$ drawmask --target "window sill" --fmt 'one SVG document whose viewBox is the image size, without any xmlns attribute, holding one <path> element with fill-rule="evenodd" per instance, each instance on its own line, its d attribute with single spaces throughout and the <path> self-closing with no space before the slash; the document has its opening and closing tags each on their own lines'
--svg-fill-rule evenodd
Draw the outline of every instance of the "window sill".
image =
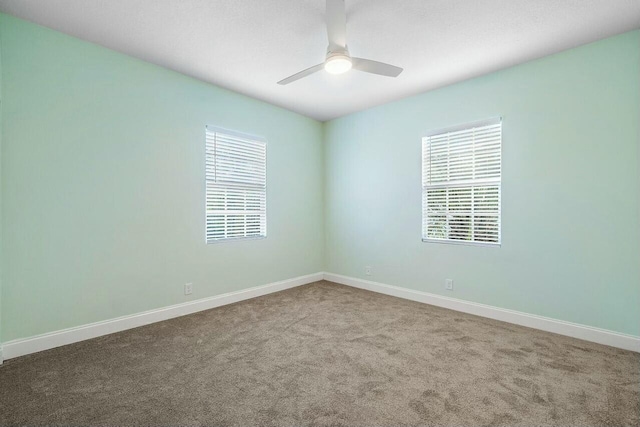
<svg viewBox="0 0 640 427">
<path fill-rule="evenodd" d="M 210 241 L 206 241 L 207 246 L 208 245 L 213 245 L 222 243 L 239 242 L 247 241 L 260 240 L 266 239 L 266 236 L 257 236 L 253 237 L 241 237 L 227 238 L 214 240 Z"/>
<path fill-rule="evenodd" d="M 455 240 L 445 239 L 424 239 L 423 237 L 422 242 L 427 243 L 432 243 L 447 244 L 469 246 L 492 247 L 501 247 L 501 243 L 482 242 L 470 241 Z"/>
</svg>

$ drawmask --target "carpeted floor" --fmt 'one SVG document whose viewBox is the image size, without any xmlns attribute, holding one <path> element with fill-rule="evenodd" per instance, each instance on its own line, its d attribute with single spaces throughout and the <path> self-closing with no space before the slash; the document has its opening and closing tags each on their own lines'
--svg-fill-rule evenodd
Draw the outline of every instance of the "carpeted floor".
<svg viewBox="0 0 640 427">
<path fill-rule="evenodd" d="M 501 425 L 544 426 L 637 426 L 640 422 L 640 354 L 634 353 L 325 282 L 318 283 L 8 361 L 0 369 L 0 425 L 183 426 L 303 426 L 409 426 L 426 425 L 451 426 Z"/>
</svg>

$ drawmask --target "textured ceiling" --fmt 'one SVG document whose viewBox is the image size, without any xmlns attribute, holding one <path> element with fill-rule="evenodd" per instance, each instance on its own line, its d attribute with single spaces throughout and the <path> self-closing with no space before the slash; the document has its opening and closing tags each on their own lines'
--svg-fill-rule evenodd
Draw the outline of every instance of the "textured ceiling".
<svg viewBox="0 0 640 427">
<path fill-rule="evenodd" d="M 323 71 L 287 86 L 279 86 L 276 82 L 298 71 L 323 61 L 327 44 L 323 0 L 0 0 L 2 11 L 226 88 L 266 101 L 323 121 L 390 101 L 520 63 L 640 27 L 640 0 L 346 0 L 348 45 L 352 55 L 390 63 L 405 68 L 396 80 L 355 71 L 335 77 Z"/>
</svg>

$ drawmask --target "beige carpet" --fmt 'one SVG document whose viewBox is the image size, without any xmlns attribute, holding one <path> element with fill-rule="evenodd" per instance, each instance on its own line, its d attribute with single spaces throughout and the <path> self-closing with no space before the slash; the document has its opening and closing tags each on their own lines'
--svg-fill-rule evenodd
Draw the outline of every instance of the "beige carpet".
<svg viewBox="0 0 640 427">
<path fill-rule="evenodd" d="M 637 426 L 640 422 L 640 355 L 638 354 L 325 282 L 320 282 L 256 299 L 8 361 L 0 369 L 0 425 L 185 426 L 330 426 L 473 426 L 478 425 Z"/>
</svg>

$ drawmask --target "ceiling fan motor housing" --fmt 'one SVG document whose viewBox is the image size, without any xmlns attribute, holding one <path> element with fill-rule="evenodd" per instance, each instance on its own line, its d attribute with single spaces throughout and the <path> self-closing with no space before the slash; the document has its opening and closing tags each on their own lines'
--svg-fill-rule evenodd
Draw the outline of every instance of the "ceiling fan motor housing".
<svg viewBox="0 0 640 427">
<path fill-rule="evenodd" d="M 324 67 L 326 71 L 332 74 L 340 74 L 344 73 L 348 71 L 352 68 L 352 60 L 349 54 L 347 47 L 334 47 L 332 51 L 332 46 L 328 46 L 327 55 L 325 60 Z"/>
<path fill-rule="evenodd" d="M 326 57 L 326 61 L 327 61 L 332 58 L 337 57 L 344 57 L 350 59 L 351 57 L 347 46 L 343 47 L 339 46 L 333 46 L 329 45 L 327 49 Z"/>
</svg>

